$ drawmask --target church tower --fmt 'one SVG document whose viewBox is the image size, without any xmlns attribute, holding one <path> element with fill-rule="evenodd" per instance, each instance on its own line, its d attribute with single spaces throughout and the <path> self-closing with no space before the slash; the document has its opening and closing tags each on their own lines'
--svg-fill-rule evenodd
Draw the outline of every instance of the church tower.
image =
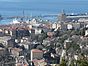
<svg viewBox="0 0 88 66">
<path fill-rule="evenodd" d="M 65 22 L 66 20 L 66 15 L 63 9 L 59 16 L 59 21 L 61 22 Z"/>
</svg>

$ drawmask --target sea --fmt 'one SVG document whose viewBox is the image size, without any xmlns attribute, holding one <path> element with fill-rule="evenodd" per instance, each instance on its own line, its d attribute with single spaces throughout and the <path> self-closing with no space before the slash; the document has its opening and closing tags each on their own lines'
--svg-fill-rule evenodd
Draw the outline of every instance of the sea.
<svg viewBox="0 0 88 66">
<path fill-rule="evenodd" d="M 2 17 L 6 17 L 17 16 L 22 16 L 23 15 L 23 11 L 24 11 L 24 15 L 27 16 L 35 16 L 44 15 L 53 14 L 57 14 L 61 13 L 62 9 L 63 11 L 64 9 L 65 13 L 88 13 L 88 1 L 86 0 L 26 0 L 28 1 L 24 0 L 21 2 L 21 0 L 19 2 L 11 1 L 12 2 L 8 1 L 0 1 L 0 15 L 2 15 Z M 11 19 L 3 19 L 5 20 L 0 20 L 0 25 L 4 24 L 8 24 L 13 20 Z M 54 19 L 53 17 L 52 19 Z"/>
</svg>

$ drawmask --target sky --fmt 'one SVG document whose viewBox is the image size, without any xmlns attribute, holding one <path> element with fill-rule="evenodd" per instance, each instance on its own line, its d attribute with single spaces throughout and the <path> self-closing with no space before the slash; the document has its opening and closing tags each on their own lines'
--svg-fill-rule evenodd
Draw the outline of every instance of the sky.
<svg viewBox="0 0 88 66">
<path fill-rule="evenodd" d="M 88 0 L 0 0 L 0 2 L 9 2 L 12 3 L 12 2 L 16 3 L 14 2 L 19 3 L 30 3 L 43 4 L 53 4 L 51 3 L 56 4 L 54 3 L 60 4 L 61 2 L 62 6 L 64 4 L 68 4 L 68 5 L 72 3 L 74 3 L 75 5 L 75 3 L 79 4 L 81 1 L 81 4 L 84 4 L 84 6 L 86 1 L 88 5 Z"/>
<path fill-rule="evenodd" d="M 78 4 L 79 6 L 79 3 L 83 5 L 85 5 L 88 4 L 88 0 L 0 0 L 0 2 L 7 2 L 12 3 L 12 2 L 16 3 L 14 2 L 19 3 L 25 3 L 23 4 L 27 3 L 32 4 L 30 3 L 37 4 L 53 4 L 51 5 L 56 4 L 60 4 L 65 5 L 63 4 L 68 5 L 73 3 L 74 4 Z M 86 4 L 85 3 L 86 1 Z"/>
<path fill-rule="evenodd" d="M 65 5 L 87 5 L 88 4 L 88 0 L 0 0 L 0 2 L 4 2 L 7 3 L 5 2 L 13 3 L 11 2 L 15 3 L 19 3 L 27 5 L 26 4 L 26 3 L 29 4 L 27 3 L 31 4 L 32 3 L 34 5 L 38 4 L 47 5 L 45 4 L 51 5 L 55 5 L 53 4 L 60 5 L 58 4 Z"/>
<path fill-rule="evenodd" d="M 87 12 L 88 10 L 87 6 L 88 8 L 88 0 L 0 0 L 0 10 L 6 10 L 4 11 L 9 10 L 32 10 L 36 11 L 36 10 L 40 11 L 44 11 L 57 12 L 62 10 L 63 9 L 67 10 L 69 12 L 75 12 L 76 11 L 77 12 L 82 11 Z M 3 5 L 4 4 L 6 5 Z"/>
<path fill-rule="evenodd" d="M 42 1 L 40 2 L 50 1 L 51 3 L 51 0 L 1 0 L 0 1 L 11 2 L 37 2 Z M 67 1 L 88 1 L 88 0 L 52 0 L 54 2 L 55 1 L 59 2 L 62 1 L 66 2 Z"/>
</svg>

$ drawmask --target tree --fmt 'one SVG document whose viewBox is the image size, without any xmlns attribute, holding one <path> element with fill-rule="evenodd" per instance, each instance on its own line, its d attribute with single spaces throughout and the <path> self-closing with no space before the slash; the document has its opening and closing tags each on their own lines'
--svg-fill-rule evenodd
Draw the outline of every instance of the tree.
<svg viewBox="0 0 88 66">
<path fill-rule="evenodd" d="M 78 66 L 88 66 L 88 60 L 78 60 L 77 63 Z"/>
<path fill-rule="evenodd" d="M 86 28 L 82 28 L 80 31 L 80 33 L 83 37 L 85 34 L 85 32 Z"/>
<path fill-rule="evenodd" d="M 45 47 L 43 45 L 39 45 L 35 48 L 41 50 Z"/>
<path fill-rule="evenodd" d="M 47 34 L 45 33 L 43 33 L 39 35 L 38 36 L 37 40 L 41 42 L 46 38 L 47 38 Z"/>
<path fill-rule="evenodd" d="M 85 54 L 81 54 L 82 57 L 78 60 L 76 61 L 78 66 L 88 66 L 88 59 L 83 55 Z"/>
<path fill-rule="evenodd" d="M 70 65 L 71 66 L 75 66 L 73 59 Z"/>
<path fill-rule="evenodd" d="M 58 66 L 67 66 L 66 63 L 65 59 L 62 59 L 61 64 Z"/>
</svg>

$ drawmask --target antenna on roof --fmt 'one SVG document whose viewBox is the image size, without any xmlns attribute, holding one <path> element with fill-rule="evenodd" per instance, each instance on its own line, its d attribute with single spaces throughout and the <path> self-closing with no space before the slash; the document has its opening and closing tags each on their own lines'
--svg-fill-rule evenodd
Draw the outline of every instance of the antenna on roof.
<svg viewBox="0 0 88 66">
<path fill-rule="evenodd" d="M 61 13 L 64 14 L 65 14 L 65 12 L 63 8 Z"/>
<path fill-rule="evenodd" d="M 25 17 L 25 13 L 23 9 L 23 17 Z"/>
<path fill-rule="evenodd" d="M 22 12 L 22 16 L 21 20 L 23 21 L 25 16 L 24 9 Z"/>
</svg>

